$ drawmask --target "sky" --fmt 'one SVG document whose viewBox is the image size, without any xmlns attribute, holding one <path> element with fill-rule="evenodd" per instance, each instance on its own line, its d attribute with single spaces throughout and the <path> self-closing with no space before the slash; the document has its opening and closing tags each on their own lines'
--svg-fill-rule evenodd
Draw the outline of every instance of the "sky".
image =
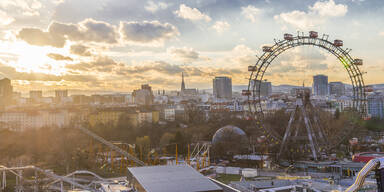
<svg viewBox="0 0 384 192">
<path fill-rule="evenodd" d="M 212 79 L 216 76 L 230 76 L 234 85 L 248 84 L 249 73 L 246 67 L 255 63 L 263 45 L 272 45 L 275 39 L 282 39 L 284 33 L 296 34 L 299 30 L 307 34 L 311 29 L 323 34 L 329 34 L 330 40 L 343 39 L 345 48 L 351 48 L 351 57 L 365 60 L 361 70 L 365 72 L 364 79 L 367 84 L 384 83 L 384 18 L 384 2 L 379 0 L 200 0 L 156 1 L 151 0 L 0 0 L 0 77 L 10 78 L 16 91 L 68 89 L 73 90 L 129 92 L 140 87 L 141 84 L 149 84 L 155 89 L 175 90 L 180 88 L 181 74 L 184 71 L 187 88 L 212 88 Z M 282 54 L 272 63 L 264 77 L 275 85 L 283 84 L 310 85 L 312 76 L 318 74 L 328 75 L 330 81 L 342 81 L 350 84 L 348 74 L 334 56 L 318 48 L 310 47 L 297 47 Z"/>
</svg>

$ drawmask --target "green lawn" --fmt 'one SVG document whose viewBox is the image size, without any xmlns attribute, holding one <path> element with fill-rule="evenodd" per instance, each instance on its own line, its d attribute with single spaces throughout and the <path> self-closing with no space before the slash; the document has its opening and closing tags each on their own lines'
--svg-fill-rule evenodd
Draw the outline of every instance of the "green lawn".
<svg viewBox="0 0 384 192">
<path fill-rule="evenodd" d="M 218 174 L 217 178 L 215 179 L 226 184 L 228 184 L 232 181 L 240 181 L 241 176 L 240 175 L 224 174 Z"/>
</svg>

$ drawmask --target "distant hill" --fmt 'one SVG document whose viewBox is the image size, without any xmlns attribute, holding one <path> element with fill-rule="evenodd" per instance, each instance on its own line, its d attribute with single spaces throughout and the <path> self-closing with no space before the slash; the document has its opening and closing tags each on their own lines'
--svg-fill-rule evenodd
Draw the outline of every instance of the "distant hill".
<svg viewBox="0 0 384 192">
<path fill-rule="evenodd" d="M 272 85 L 272 92 L 290 92 L 288 91 L 292 89 L 293 88 L 297 88 L 302 86 L 291 85 L 285 84 L 281 84 L 283 85 L 278 85 L 276 86 Z M 244 90 L 248 89 L 248 85 L 233 85 L 232 88 L 233 92 L 242 92 L 240 91 Z"/>
<path fill-rule="evenodd" d="M 384 84 L 372 84 L 369 86 L 372 86 L 377 89 L 384 89 Z"/>
</svg>

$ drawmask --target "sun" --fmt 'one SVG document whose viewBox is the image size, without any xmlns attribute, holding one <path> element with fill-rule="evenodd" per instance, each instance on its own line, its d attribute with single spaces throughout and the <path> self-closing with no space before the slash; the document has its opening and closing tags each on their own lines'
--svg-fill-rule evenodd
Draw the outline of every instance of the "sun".
<svg viewBox="0 0 384 192">
<path fill-rule="evenodd" d="M 6 64 L 10 65 L 20 72 L 36 73 L 40 73 L 56 75 L 60 75 L 66 72 L 65 63 L 61 61 L 57 61 L 48 57 L 47 54 L 51 53 L 66 54 L 64 49 L 53 48 L 48 46 L 33 46 L 21 41 L 16 41 L 14 42 L 0 45 L 0 52 L 4 52 L 12 55 L 15 57 L 10 58 L 8 63 Z"/>
</svg>

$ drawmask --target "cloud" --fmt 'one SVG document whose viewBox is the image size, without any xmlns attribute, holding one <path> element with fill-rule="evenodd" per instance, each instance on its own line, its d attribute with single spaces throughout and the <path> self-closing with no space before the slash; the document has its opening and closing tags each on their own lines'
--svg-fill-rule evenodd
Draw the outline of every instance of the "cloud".
<svg viewBox="0 0 384 192">
<path fill-rule="evenodd" d="M 142 44 L 156 45 L 163 44 L 165 40 L 173 38 L 179 35 L 179 31 L 174 25 L 167 23 L 161 23 L 158 21 L 146 21 L 142 22 L 120 22 L 120 32 L 122 37 L 125 41 L 130 42 Z"/>
<path fill-rule="evenodd" d="M 173 65 L 163 61 L 147 61 L 140 63 L 140 65 L 134 66 L 125 66 L 121 72 L 125 73 L 126 74 L 141 74 L 146 73 L 150 71 L 156 71 L 156 72 L 168 75 L 173 75 L 178 74 L 184 71 L 184 70 L 181 66 L 177 65 Z"/>
<path fill-rule="evenodd" d="M 63 48 L 67 39 L 72 41 L 79 42 L 91 42 L 113 44 L 118 42 L 119 36 L 114 26 L 102 21 L 98 21 L 91 19 L 85 19 L 85 20 L 77 24 L 60 23 L 55 21 L 51 23 L 49 27 L 47 32 L 41 30 L 36 28 L 24 28 L 19 31 L 18 37 L 23 40 L 30 44 L 34 45 L 43 46 L 50 46 Z"/>
<path fill-rule="evenodd" d="M 70 53 L 82 56 L 91 56 L 91 51 L 90 53 L 89 47 L 83 46 L 85 45 L 76 44 L 75 45 L 71 45 L 70 49 Z"/>
<path fill-rule="evenodd" d="M 102 56 L 97 56 L 99 57 L 95 57 L 91 62 L 82 62 L 74 64 L 70 64 L 66 65 L 66 68 L 71 70 L 78 71 L 100 72 L 111 72 L 118 67 L 122 65 L 116 62 L 112 59 L 108 57 Z"/>
<path fill-rule="evenodd" d="M 7 13 L 1 10 L 0 11 L 0 25 L 8 25 L 13 22 L 14 22 L 15 19 L 12 17 L 8 15 L 7 14 Z"/>
<path fill-rule="evenodd" d="M 171 56 L 177 60 L 180 60 L 184 62 L 192 62 L 199 59 L 199 53 L 192 49 L 192 48 L 185 47 L 179 48 L 171 47 L 167 49 L 167 53 L 171 55 Z"/>
<path fill-rule="evenodd" d="M 283 74 L 289 73 L 296 72 L 317 71 L 322 71 L 328 69 L 328 65 L 326 64 L 327 60 L 327 56 L 326 56 L 324 51 L 317 49 L 313 49 L 309 52 L 304 50 L 309 48 L 307 47 L 297 47 L 287 51 L 287 52 L 282 54 L 275 60 L 271 64 L 270 69 L 268 69 L 268 73 L 274 74 L 279 73 L 285 73 Z"/>
<path fill-rule="evenodd" d="M 146 6 L 144 7 L 145 9 L 146 10 L 150 12 L 154 13 L 159 10 L 163 10 L 167 9 L 169 5 L 167 3 L 161 2 L 156 3 L 152 1 L 148 1 Z"/>
<path fill-rule="evenodd" d="M 224 21 L 216 21 L 214 25 L 211 27 L 214 29 L 219 33 L 223 33 L 225 31 L 229 30 L 230 26 L 230 24 L 228 22 Z"/>
<path fill-rule="evenodd" d="M 238 64 L 240 67 L 244 67 L 246 66 L 255 64 L 257 58 L 255 56 L 257 52 L 254 50 L 250 48 L 245 45 L 241 44 L 236 46 L 232 49 L 231 54 L 232 55 L 230 60 L 234 63 Z"/>
<path fill-rule="evenodd" d="M 343 16 L 347 13 L 348 7 L 349 6 L 341 4 L 337 4 L 333 1 L 335 0 L 329 0 L 328 2 L 326 1 L 319 1 L 315 3 L 312 7 L 309 7 L 310 11 L 311 11 L 318 14 L 318 15 L 328 17 L 338 17 Z"/>
<path fill-rule="evenodd" d="M 108 43 L 110 44 L 117 43 L 117 39 L 119 38 L 118 34 L 115 29 L 115 27 L 106 22 L 93 20 L 94 19 L 86 19 L 78 24 L 72 24 L 53 22 L 49 28 L 49 32 L 56 35 L 65 36 L 70 40 L 74 41 L 93 42 Z"/>
<path fill-rule="evenodd" d="M 188 77 L 192 77 L 197 78 L 201 80 L 201 78 L 213 78 L 219 75 L 233 75 L 242 74 L 245 70 L 243 71 L 239 69 L 235 68 L 224 68 L 204 67 L 190 66 L 182 65 L 184 66 L 179 65 L 171 64 L 164 61 L 145 61 L 137 63 L 135 66 L 129 66 L 125 65 L 117 71 L 116 70 L 117 74 L 125 76 L 130 76 L 134 74 L 155 74 L 152 72 L 158 73 L 163 77 L 167 76 L 173 79 L 175 75 L 181 75 L 181 72 L 185 72 L 188 76 Z"/>
<path fill-rule="evenodd" d="M 327 1 L 320 1 L 316 2 L 313 6 L 309 6 L 307 12 L 296 10 L 289 12 L 279 14 L 274 16 L 275 20 L 282 23 L 291 25 L 296 27 L 300 29 L 307 29 L 315 27 L 324 23 L 330 18 L 335 17 L 342 17 L 347 13 L 348 9 L 347 5 L 340 4 L 336 4 L 333 0 Z"/>
<path fill-rule="evenodd" d="M 203 20 L 207 22 L 211 21 L 211 18 L 207 15 L 201 12 L 196 8 L 192 8 L 185 5 L 186 4 L 181 4 L 179 8 L 179 10 L 175 11 L 174 14 L 181 18 L 189 20 L 196 21 Z"/>
<path fill-rule="evenodd" d="M 24 28 L 18 33 L 17 37 L 32 45 L 43 46 L 49 46 L 62 48 L 65 44 L 65 39 L 63 36 L 55 35 L 49 32 L 43 32 L 42 30 L 35 28 Z"/>
<path fill-rule="evenodd" d="M 328 69 L 328 65 L 323 63 L 310 63 L 307 65 L 308 69 L 315 70 L 324 70 Z"/>
<path fill-rule="evenodd" d="M 242 7 L 242 15 L 243 15 L 248 19 L 253 22 L 256 22 L 261 15 L 262 14 L 262 10 L 251 5 L 246 6 L 248 7 Z"/>
<path fill-rule="evenodd" d="M 0 3 L 0 8 L 4 10 L 11 10 L 15 11 L 19 14 L 26 16 L 39 16 L 40 14 L 38 10 L 42 8 L 42 3 L 38 0 L 1 0 Z"/>
<path fill-rule="evenodd" d="M 89 75 L 66 74 L 64 75 L 56 75 L 41 73 L 34 73 L 20 72 L 18 71 L 13 67 L 0 63 L 0 75 L 9 78 L 13 80 L 17 80 L 36 81 L 61 81 L 63 80 L 68 81 L 85 82 L 92 81 L 96 81 L 97 77 Z"/>
<path fill-rule="evenodd" d="M 48 55 L 47 53 L 47 56 L 55 60 L 60 60 L 58 61 L 62 60 L 73 61 L 73 59 L 71 57 L 62 55 L 60 54 L 53 53 L 49 53 Z"/>
<path fill-rule="evenodd" d="M 383 32 L 379 32 L 380 37 L 381 36 L 384 36 L 384 30 Z"/>
<path fill-rule="evenodd" d="M 98 76 L 103 73 L 112 79 L 119 79 L 122 81 L 134 78 L 135 79 L 148 79 L 158 77 L 166 78 L 170 79 L 174 79 L 175 75 L 179 75 L 184 72 L 190 77 L 196 78 L 197 81 L 199 81 L 203 78 L 212 78 L 219 75 L 238 75 L 248 71 L 237 68 L 233 68 L 202 66 L 196 66 L 178 65 L 159 60 L 155 61 L 148 60 L 146 61 L 131 61 L 131 64 L 119 63 L 108 57 L 95 57 L 93 61 L 87 62 L 82 62 L 74 64 L 69 64 L 65 67 L 72 73 L 77 73 L 82 74 L 89 73 Z"/>
</svg>

